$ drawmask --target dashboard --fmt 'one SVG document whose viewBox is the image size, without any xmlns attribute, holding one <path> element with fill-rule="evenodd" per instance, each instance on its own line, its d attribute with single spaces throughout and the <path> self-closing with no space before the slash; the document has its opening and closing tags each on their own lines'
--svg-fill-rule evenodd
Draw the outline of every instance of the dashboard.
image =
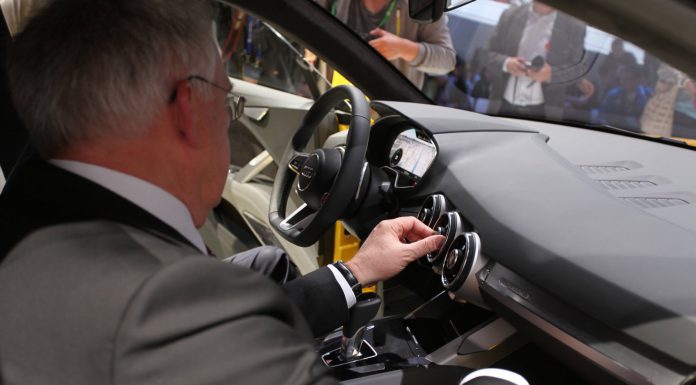
<svg viewBox="0 0 696 385">
<path fill-rule="evenodd" d="M 696 151 L 635 137 L 552 124 L 496 118 L 434 106 L 374 101 L 371 107 L 382 117 L 373 125 L 366 159 L 392 181 L 398 201 L 397 215 L 414 215 L 447 238 L 442 248 L 424 258 L 452 300 L 473 303 L 493 310 L 531 338 L 559 351 L 603 381 L 636 384 L 688 384 L 696 371 L 696 281 L 691 278 L 696 266 L 696 179 L 692 177 Z"/>
</svg>

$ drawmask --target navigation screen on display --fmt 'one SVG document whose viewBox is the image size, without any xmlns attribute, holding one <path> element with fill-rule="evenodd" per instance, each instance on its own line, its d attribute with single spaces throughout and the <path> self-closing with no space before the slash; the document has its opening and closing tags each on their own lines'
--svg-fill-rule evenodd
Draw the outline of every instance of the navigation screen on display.
<svg viewBox="0 0 696 385">
<path fill-rule="evenodd" d="M 427 138 L 421 138 L 415 129 L 409 129 L 399 134 L 395 140 L 390 151 L 390 166 L 400 169 L 420 178 L 423 176 L 436 157 L 437 151 L 435 145 L 428 141 Z"/>
</svg>

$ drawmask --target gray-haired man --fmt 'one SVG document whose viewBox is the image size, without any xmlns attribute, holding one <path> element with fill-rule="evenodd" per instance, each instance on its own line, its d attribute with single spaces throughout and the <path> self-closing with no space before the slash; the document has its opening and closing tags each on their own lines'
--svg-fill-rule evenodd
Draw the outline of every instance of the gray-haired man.
<svg viewBox="0 0 696 385">
<path fill-rule="evenodd" d="M 39 154 L 10 177 L 0 199 L 0 301 L 0 382 L 7 384 L 51 383 L 68 384 L 318 383 L 332 382 L 318 364 L 305 318 L 278 286 L 254 272 L 205 257 L 205 247 L 196 230 L 220 199 L 230 155 L 227 133 L 230 120 L 241 114 L 242 102 L 234 97 L 211 33 L 211 11 L 206 1 L 178 0 L 151 0 L 133 1 L 55 0 L 34 17 L 17 37 L 10 57 L 9 72 L 13 100 Z M 437 248 L 443 239 L 412 217 L 380 223 L 349 267 L 363 285 L 391 277 L 415 258 Z M 326 267 L 303 278 L 306 287 L 319 287 L 323 290 L 304 291 L 323 313 L 347 314 L 348 296 L 344 296 L 340 279 Z M 312 297 L 314 292 L 325 293 L 325 298 Z"/>
</svg>

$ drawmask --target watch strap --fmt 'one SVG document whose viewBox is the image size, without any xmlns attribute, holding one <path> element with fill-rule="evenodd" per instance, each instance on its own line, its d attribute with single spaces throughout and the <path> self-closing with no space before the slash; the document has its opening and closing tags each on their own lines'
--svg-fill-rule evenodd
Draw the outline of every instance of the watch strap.
<svg viewBox="0 0 696 385">
<path fill-rule="evenodd" d="M 356 297 L 362 293 L 362 286 L 347 265 L 341 261 L 338 261 L 332 264 L 340 273 L 346 280 L 348 284 L 351 288 Z"/>
</svg>

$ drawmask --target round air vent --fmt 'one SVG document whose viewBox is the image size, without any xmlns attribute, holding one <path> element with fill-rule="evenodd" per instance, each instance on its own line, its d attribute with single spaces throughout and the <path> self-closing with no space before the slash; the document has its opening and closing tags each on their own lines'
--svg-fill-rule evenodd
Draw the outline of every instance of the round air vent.
<svg viewBox="0 0 696 385">
<path fill-rule="evenodd" d="M 481 248 L 481 244 L 479 236 L 475 233 L 471 232 L 467 232 L 458 235 L 453 241 L 445 259 L 444 259 L 442 268 L 441 279 L 443 286 L 450 291 L 455 291 L 460 288 L 471 274 L 474 266 L 480 254 Z"/>
<path fill-rule="evenodd" d="M 427 197 L 418 213 L 417 218 L 428 226 L 434 228 L 435 224 L 442 214 L 444 212 L 447 210 L 447 202 L 445 197 L 441 194 L 435 194 Z"/>
<path fill-rule="evenodd" d="M 462 221 L 458 213 L 452 211 L 448 211 L 439 218 L 433 227 L 434 230 L 445 237 L 445 241 L 439 250 L 435 252 L 426 255 L 427 261 L 436 266 L 441 264 L 452 243 L 462 230 Z"/>
</svg>

